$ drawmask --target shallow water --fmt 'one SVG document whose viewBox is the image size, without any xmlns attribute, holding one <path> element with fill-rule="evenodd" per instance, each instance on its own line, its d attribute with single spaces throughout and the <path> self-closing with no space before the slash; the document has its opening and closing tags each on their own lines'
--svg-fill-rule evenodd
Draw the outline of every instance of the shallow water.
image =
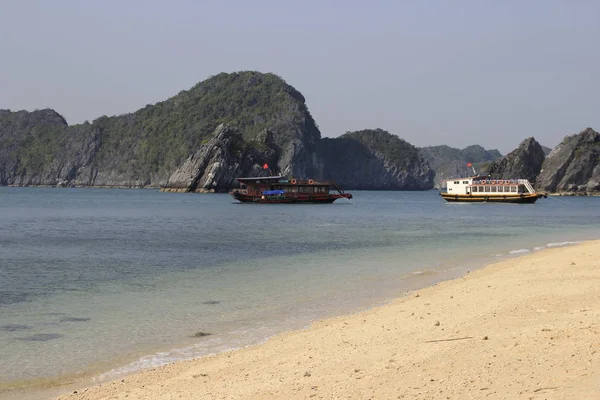
<svg viewBox="0 0 600 400">
<path fill-rule="evenodd" d="M 353 201 L 340 200 L 330 205 L 259 205 L 235 203 L 228 195 L 169 194 L 151 190 L 23 188 L 0 188 L 0 390 L 18 386 L 28 387 L 63 382 L 78 377 L 108 378 L 143 368 L 256 343 L 280 331 L 303 327 L 318 318 L 355 311 L 381 303 L 404 292 L 454 275 L 497 259 L 600 237 L 600 197 L 567 197 L 543 199 L 532 205 L 446 203 L 434 192 L 355 192 Z"/>
</svg>

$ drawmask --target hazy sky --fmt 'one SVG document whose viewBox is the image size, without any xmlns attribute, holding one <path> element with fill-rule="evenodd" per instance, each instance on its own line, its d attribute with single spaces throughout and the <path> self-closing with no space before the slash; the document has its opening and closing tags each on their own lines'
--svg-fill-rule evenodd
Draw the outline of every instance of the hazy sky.
<svg viewBox="0 0 600 400">
<path fill-rule="evenodd" d="M 456 147 L 478 144 L 507 153 L 528 136 L 533 136 L 542 144 L 553 147 L 567 134 L 577 133 L 588 126 L 600 130 L 600 0 L 505 0 L 321 1 L 251 0 L 241 1 L 159 0 L 0 0 L 0 108 L 18 109 L 54 108 L 72 124 L 106 115 L 126 113 L 168 98 L 219 72 L 250 70 L 276 73 L 304 94 L 308 106 L 324 136 L 336 137 L 346 131 L 380 127 L 418 146 L 446 144 Z"/>
</svg>

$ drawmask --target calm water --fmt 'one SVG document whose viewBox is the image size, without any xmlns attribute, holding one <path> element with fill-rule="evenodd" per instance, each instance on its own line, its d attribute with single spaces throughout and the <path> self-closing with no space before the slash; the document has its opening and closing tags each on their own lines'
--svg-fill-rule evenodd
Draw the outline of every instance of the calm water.
<svg viewBox="0 0 600 400">
<path fill-rule="evenodd" d="M 0 188 L 0 391 L 15 387 L 38 387 L 82 378 L 100 380 L 143 368 L 256 343 L 282 330 L 303 327 L 316 319 L 376 305 L 409 290 L 456 275 L 499 258 L 582 240 L 600 238 L 600 197 L 566 197 L 542 199 L 535 205 L 473 204 L 447 204 L 434 192 L 355 192 L 353 201 L 339 200 L 331 205 L 238 205 L 227 195 L 167 194 L 149 190 L 18 188 Z M 193 337 L 199 331 L 210 335 Z"/>
</svg>

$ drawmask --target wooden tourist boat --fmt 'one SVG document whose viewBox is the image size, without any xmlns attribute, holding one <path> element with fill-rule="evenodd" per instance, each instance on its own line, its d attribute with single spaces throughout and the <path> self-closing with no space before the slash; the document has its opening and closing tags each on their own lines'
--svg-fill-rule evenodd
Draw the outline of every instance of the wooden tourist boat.
<svg viewBox="0 0 600 400">
<path fill-rule="evenodd" d="M 439 194 L 448 202 L 484 202 L 515 203 L 534 203 L 541 197 L 547 198 L 546 194 L 538 193 L 527 179 L 494 180 L 487 177 L 474 176 L 466 178 L 459 178 L 446 180 L 446 191 Z"/>
<path fill-rule="evenodd" d="M 332 203 L 336 200 L 341 198 L 352 199 L 351 193 L 346 193 L 332 181 L 316 181 L 311 179 L 305 180 L 293 179 L 289 180 L 282 176 L 269 176 L 267 177 L 259 177 L 237 178 L 242 188 L 230 191 L 233 198 L 243 203 L 262 203 L 266 204 L 287 203 Z M 332 188 L 335 192 L 329 193 Z"/>
</svg>

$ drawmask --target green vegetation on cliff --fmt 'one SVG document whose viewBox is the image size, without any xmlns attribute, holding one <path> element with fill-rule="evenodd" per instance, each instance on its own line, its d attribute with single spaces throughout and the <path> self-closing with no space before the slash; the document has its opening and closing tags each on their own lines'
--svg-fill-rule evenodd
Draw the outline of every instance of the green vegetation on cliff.
<svg viewBox="0 0 600 400">
<path fill-rule="evenodd" d="M 304 103 L 305 99 L 297 90 L 287 84 L 276 75 L 253 72 L 221 73 L 168 100 L 144 108 L 132 114 L 119 117 L 102 117 L 93 122 L 91 126 L 99 128 L 102 133 L 102 145 L 98 154 L 100 161 L 123 148 L 130 149 L 140 171 L 157 172 L 165 166 L 171 169 L 181 164 L 182 160 L 201 144 L 206 142 L 216 127 L 223 122 L 236 127 L 247 141 L 252 141 L 261 130 L 266 129 L 281 131 L 297 126 L 305 126 L 308 134 L 319 140 L 320 134 Z"/>
</svg>

